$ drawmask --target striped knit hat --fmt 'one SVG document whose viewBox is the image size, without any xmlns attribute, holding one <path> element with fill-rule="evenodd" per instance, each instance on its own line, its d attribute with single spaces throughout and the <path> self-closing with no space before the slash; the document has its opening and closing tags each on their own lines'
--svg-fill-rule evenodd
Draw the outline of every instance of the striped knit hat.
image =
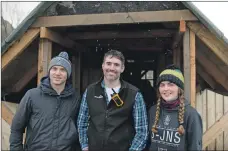
<svg viewBox="0 0 228 151">
<path fill-rule="evenodd" d="M 183 90 L 184 90 L 184 77 L 181 71 L 180 70 L 180 69 L 173 65 L 170 65 L 170 66 L 165 69 L 165 70 L 161 72 L 157 80 L 157 86 L 159 86 L 162 81 L 169 81 L 175 84 Z"/>
</svg>

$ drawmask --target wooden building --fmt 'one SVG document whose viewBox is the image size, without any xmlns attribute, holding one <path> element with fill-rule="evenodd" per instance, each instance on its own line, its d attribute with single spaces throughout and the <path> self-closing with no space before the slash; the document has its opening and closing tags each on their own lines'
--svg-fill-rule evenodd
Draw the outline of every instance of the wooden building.
<svg viewBox="0 0 228 151">
<path fill-rule="evenodd" d="M 190 101 L 192 106 L 196 108 L 203 118 L 204 133 L 203 140 L 203 148 L 210 150 L 228 150 L 228 81 L 228 41 L 220 31 L 190 2 L 151 2 L 147 1 L 121 2 L 79 2 L 76 1 L 72 2 L 41 2 L 13 32 L 3 43 L 1 48 L 2 62 L 2 90 L 2 132 L 2 149 L 8 149 L 9 128 L 16 107 L 11 107 L 13 104 L 18 103 L 27 90 L 37 86 L 41 77 L 47 74 L 48 64 L 52 56 L 56 55 L 63 50 L 68 52 L 71 58 L 73 71 L 71 79 L 75 88 L 82 94 L 87 86 L 101 77 L 101 65 L 104 53 L 111 49 L 116 49 L 122 51 L 126 58 L 126 69 L 122 76 L 126 80 L 143 89 L 144 86 L 143 81 L 149 80 L 152 86 L 154 86 L 158 74 L 168 64 L 173 63 L 180 67 L 184 72 L 185 78 L 185 97 Z"/>
</svg>

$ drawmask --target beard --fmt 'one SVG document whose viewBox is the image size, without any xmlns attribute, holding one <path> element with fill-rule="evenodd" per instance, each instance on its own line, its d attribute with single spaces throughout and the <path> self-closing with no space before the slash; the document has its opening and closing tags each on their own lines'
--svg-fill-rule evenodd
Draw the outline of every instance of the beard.
<svg viewBox="0 0 228 151">
<path fill-rule="evenodd" d="M 109 72 L 104 75 L 104 76 L 107 80 L 111 81 L 115 81 L 115 80 L 119 79 L 120 76 L 117 74 L 113 72 L 110 74 Z"/>
</svg>

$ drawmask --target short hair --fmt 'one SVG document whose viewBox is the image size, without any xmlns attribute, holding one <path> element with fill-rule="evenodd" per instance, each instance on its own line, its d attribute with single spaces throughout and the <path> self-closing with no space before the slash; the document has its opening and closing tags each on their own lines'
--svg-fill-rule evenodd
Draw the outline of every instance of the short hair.
<svg viewBox="0 0 228 151">
<path fill-rule="evenodd" d="M 125 62 L 125 58 L 123 54 L 122 53 L 122 52 L 115 50 L 111 50 L 107 52 L 106 52 L 103 59 L 103 64 L 104 62 L 106 57 L 109 56 L 118 58 L 122 63 L 124 66 Z"/>
</svg>

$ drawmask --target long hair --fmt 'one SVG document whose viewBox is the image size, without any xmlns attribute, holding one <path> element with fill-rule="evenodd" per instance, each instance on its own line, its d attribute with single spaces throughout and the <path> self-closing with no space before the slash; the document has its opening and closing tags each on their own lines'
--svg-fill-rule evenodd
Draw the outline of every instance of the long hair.
<svg viewBox="0 0 228 151">
<path fill-rule="evenodd" d="M 179 88 L 178 97 L 180 99 L 180 103 L 178 111 L 178 118 L 179 124 L 178 131 L 180 135 L 183 135 L 185 132 L 185 130 L 183 126 L 184 122 L 184 118 L 185 106 L 184 99 L 185 101 L 184 96 L 184 92 L 183 90 Z M 160 113 L 160 109 L 161 99 L 162 99 L 160 94 L 158 89 L 158 98 L 156 108 L 156 113 L 154 123 L 152 127 L 152 132 L 157 133 L 158 131 L 157 132 L 157 127 L 159 119 Z"/>
</svg>

